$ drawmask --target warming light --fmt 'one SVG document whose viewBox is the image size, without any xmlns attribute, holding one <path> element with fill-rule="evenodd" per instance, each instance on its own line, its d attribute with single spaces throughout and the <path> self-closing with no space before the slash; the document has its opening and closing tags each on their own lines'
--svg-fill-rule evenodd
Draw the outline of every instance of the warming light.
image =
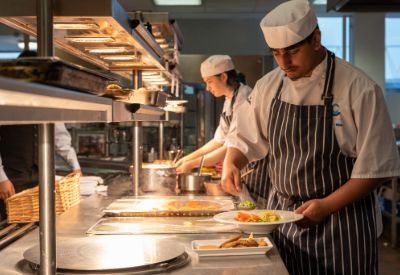
<svg viewBox="0 0 400 275">
<path fill-rule="evenodd" d="M 137 60 L 138 58 L 137 56 L 133 55 L 104 55 L 99 57 L 105 60 L 114 60 L 118 61 L 127 60 Z"/>
<path fill-rule="evenodd" d="M 54 29 L 62 29 L 66 30 L 71 29 L 81 30 L 98 29 L 98 25 L 94 23 L 54 23 L 53 25 Z"/>
<path fill-rule="evenodd" d="M 139 62 L 112 62 L 112 65 L 122 67 L 124 67 L 139 66 L 143 64 Z"/>
<path fill-rule="evenodd" d="M 114 38 L 110 37 L 65 37 L 65 39 L 72 42 L 81 43 L 98 43 L 113 42 L 115 41 Z"/>
<path fill-rule="evenodd" d="M 125 47 L 109 47 L 103 48 L 97 47 L 99 48 L 91 47 L 93 48 L 88 47 L 84 49 L 91 53 L 96 53 L 100 54 L 109 53 L 125 53 L 130 51 Z"/>
<path fill-rule="evenodd" d="M 198 6 L 202 4 L 202 1 L 200 0 L 154 0 L 155 5 L 160 6 Z"/>
</svg>

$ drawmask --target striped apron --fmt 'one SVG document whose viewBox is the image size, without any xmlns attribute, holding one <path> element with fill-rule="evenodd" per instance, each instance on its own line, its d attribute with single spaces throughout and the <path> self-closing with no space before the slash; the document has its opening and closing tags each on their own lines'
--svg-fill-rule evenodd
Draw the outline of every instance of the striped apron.
<svg viewBox="0 0 400 275">
<path fill-rule="evenodd" d="M 328 63 L 323 95 L 325 104 L 321 105 L 298 106 L 281 101 L 281 94 L 283 79 L 271 104 L 268 131 L 270 142 L 269 174 L 271 179 L 271 187 L 268 205 L 269 209 L 280 209 L 293 211 L 306 201 L 313 199 L 326 197 L 348 181 L 350 177 L 355 159 L 346 156 L 342 153 L 335 137 L 332 116 L 332 89 L 335 66 L 335 58 L 333 53 L 328 52 Z M 362 199 L 332 214 L 319 224 L 313 227 L 305 229 L 300 227 L 293 223 L 281 225 L 272 235 L 289 272 L 293 274 L 378 274 L 375 211 L 375 201 L 372 193 Z"/>
<path fill-rule="evenodd" d="M 252 197 L 256 202 L 259 207 L 263 207 L 266 203 L 268 197 L 269 191 L 270 183 L 268 175 L 268 157 L 249 163 L 242 171 L 243 173 L 251 169 L 255 170 L 250 174 L 244 178 L 244 181 L 247 186 L 249 192 Z M 238 92 L 238 87 L 234 92 L 232 98 L 230 107 L 231 109 L 231 115 L 227 115 L 224 111 L 221 116 L 224 120 L 229 128 L 232 120 L 233 112 L 233 106 L 235 102 Z"/>
</svg>

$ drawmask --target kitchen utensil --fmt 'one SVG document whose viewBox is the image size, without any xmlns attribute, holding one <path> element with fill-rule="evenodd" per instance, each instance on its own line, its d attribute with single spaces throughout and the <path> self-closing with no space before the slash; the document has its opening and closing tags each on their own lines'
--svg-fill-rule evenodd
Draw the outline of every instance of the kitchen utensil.
<svg viewBox="0 0 400 275">
<path fill-rule="evenodd" d="M 252 173 L 254 170 L 255 169 L 249 169 L 249 170 L 242 174 L 240 178 L 243 179 L 248 175 Z"/>
<path fill-rule="evenodd" d="M 171 165 L 160 164 L 144 163 L 140 172 L 139 181 L 139 186 L 142 192 L 155 192 L 164 193 L 165 195 L 169 195 L 174 194 L 175 190 L 176 178 L 176 173 L 175 168 Z"/>
<path fill-rule="evenodd" d="M 182 193 L 200 193 L 205 191 L 204 181 L 210 181 L 212 176 L 208 175 L 200 175 L 199 177 L 199 173 L 184 173 L 179 175 L 179 188 Z"/>
<path fill-rule="evenodd" d="M 183 150 L 179 149 L 178 148 L 177 153 L 172 163 L 172 165 L 175 165 L 176 163 L 182 155 L 183 154 Z"/>
<path fill-rule="evenodd" d="M 249 192 L 246 184 L 244 180 L 245 177 L 251 174 L 254 170 L 255 169 L 249 169 L 249 170 L 242 174 L 240 178 L 242 186 L 242 190 L 240 194 L 239 195 L 239 203 L 242 202 L 249 201 L 254 203 L 254 201 Z"/>
<path fill-rule="evenodd" d="M 228 194 L 224 192 L 221 185 L 220 180 L 215 181 L 215 180 L 211 181 L 207 181 L 204 183 L 206 190 L 207 195 L 212 196 L 225 196 Z"/>
<path fill-rule="evenodd" d="M 198 176 L 201 176 L 201 170 L 203 166 L 204 162 L 205 155 L 204 157 L 204 154 L 201 158 L 200 164 L 198 172 Z"/>
</svg>

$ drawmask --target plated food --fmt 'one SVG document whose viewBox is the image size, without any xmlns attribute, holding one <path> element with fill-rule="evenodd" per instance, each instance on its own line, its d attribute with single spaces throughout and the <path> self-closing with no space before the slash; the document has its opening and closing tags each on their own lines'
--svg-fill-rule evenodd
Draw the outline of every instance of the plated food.
<svg viewBox="0 0 400 275">
<path fill-rule="evenodd" d="M 235 224 L 240 229 L 244 232 L 249 233 L 254 232 L 254 234 L 266 234 L 271 232 L 277 227 L 282 224 L 293 222 L 295 222 L 303 218 L 303 215 L 294 213 L 293 211 L 275 210 L 269 210 L 265 209 L 265 210 L 238 211 L 232 211 L 220 213 L 214 216 L 214 219 L 219 222 L 224 223 Z M 235 219 L 238 218 L 239 220 Z"/>
<path fill-rule="evenodd" d="M 201 256 L 218 256 L 241 255 L 247 255 L 264 254 L 273 247 L 272 243 L 267 237 L 259 238 L 254 238 L 252 234 L 248 238 L 244 238 L 240 235 L 234 237 L 230 239 L 224 239 L 202 240 L 196 240 L 192 242 L 192 249 Z"/>
<path fill-rule="evenodd" d="M 256 214 L 245 212 L 237 212 L 235 215 L 235 220 L 241 222 L 274 222 L 278 221 L 282 219 L 278 213 L 274 211 L 262 211 Z"/>
</svg>

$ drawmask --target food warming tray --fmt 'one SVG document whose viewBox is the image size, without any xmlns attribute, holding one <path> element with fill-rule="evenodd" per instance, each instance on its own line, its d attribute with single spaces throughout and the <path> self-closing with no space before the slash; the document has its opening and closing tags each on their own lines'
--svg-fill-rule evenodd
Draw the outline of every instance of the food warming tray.
<svg viewBox="0 0 400 275">
<path fill-rule="evenodd" d="M 103 210 L 106 215 L 111 216 L 125 217 L 146 216 L 207 216 L 214 215 L 218 213 L 235 209 L 233 200 L 229 197 L 215 197 L 211 198 L 204 196 L 183 197 L 179 196 L 170 196 L 161 198 L 159 197 L 125 198 L 119 199 L 113 202 L 104 210 Z"/>
<path fill-rule="evenodd" d="M 0 75 L 19 79 L 67 88 L 81 91 L 97 95 L 105 95 L 107 85 L 116 80 L 92 70 L 54 58 L 29 57 L 12 60 L 8 60 L 0 61 Z"/>
<path fill-rule="evenodd" d="M 103 235 L 125 235 L 148 234 L 196 234 L 223 233 L 240 232 L 236 225 L 220 223 L 212 219 L 212 217 L 131 217 L 106 217 L 101 219 L 88 230 L 86 234 Z"/>
</svg>

